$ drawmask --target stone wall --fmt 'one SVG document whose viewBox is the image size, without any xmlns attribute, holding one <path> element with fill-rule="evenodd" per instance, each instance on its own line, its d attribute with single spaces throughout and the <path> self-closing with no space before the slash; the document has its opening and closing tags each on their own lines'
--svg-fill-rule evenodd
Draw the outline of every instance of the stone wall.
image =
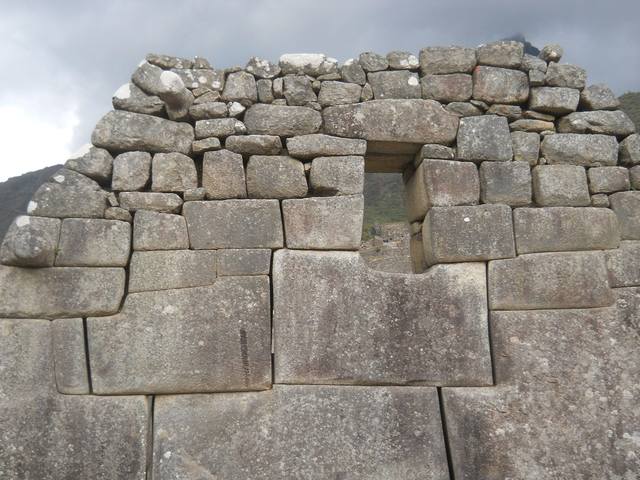
<svg viewBox="0 0 640 480">
<path fill-rule="evenodd" d="M 608 87 L 587 84 L 584 70 L 560 62 L 561 48 L 546 46 L 538 59 L 524 54 L 522 43 L 501 42 L 473 48 L 441 47 L 382 55 L 366 53 L 341 65 L 321 54 L 287 54 L 277 64 L 253 57 L 244 68 L 215 69 L 205 60 L 149 55 L 113 97 L 113 109 L 98 122 L 90 144 L 36 192 L 27 212 L 13 222 L 0 250 L 0 479 L 78 479 L 369 479 L 640 478 L 640 446 L 640 139 Z M 371 270 L 357 252 L 361 241 L 364 171 L 404 173 L 415 275 Z"/>
</svg>

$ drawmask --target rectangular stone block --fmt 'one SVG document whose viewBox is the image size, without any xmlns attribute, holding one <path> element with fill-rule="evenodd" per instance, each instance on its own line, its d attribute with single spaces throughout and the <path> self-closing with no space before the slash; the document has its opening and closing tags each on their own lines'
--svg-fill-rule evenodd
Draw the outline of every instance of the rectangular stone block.
<svg viewBox="0 0 640 480">
<path fill-rule="evenodd" d="M 224 249 L 217 251 L 217 275 L 222 276 L 264 275 L 270 274 L 271 260 L 271 250 L 267 249 Z"/>
<path fill-rule="evenodd" d="M 320 113 L 308 107 L 257 104 L 250 107 L 245 114 L 244 120 L 249 134 L 273 135 L 278 136 L 291 136 L 317 133 L 322 124 L 322 117 Z"/>
<path fill-rule="evenodd" d="M 640 286 L 640 242 L 636 241 L 622 241 L 617 249 L 605 252 L 605 256 L 609 275 L 609 282 L 612 288 L 623 287 Z"/>
<path fill-rule="evenodd" d="M 200 202 L 186 202 L 183 211 L 188 227 L 191 248 L 196 249 L 243 248 L 282 248 L 284 244 L 282 219 L 278 200 L 271 200 L 231 200 Z"/>
<path fill-rule="evenodd" d="M 152 211 L 142 210 L 135 213 L 133 225 L 133 250 L 174 250 L 187 249 L 189 246 L 189 240 L 185 218 L 179 215 L 158 212 Z"/>
<path fill-rule="evenodd" d="M 342 156 L 349 155 L 362 156 L 366 153 L 367 145 L 366 140 L 335 137 L 329 135 L 319 134 L 309 134 L 288 138 L 286 142 L 288 153 L 294 157 L 304 159 L 311 159 L 323 156 Z"/>
<path fill-rule="evenodd" d="M 615 215 L 610 209 L 587 207 L 583 208 L 561 207 L 551 207 L 549 208 L 518 208 L 513 211 L 516 245 L 518 254 L 565 251 L 616 249 L 620 243 L 620 229 Z"/>
<path fill-rule="evenodd" d="M 317 157 L 312 161 L 309 178 L 311 187 L 314 193 L 322 195 L 348 195 L 363 194 L 365 171 L 365 159 L 360 156 L 335 156 L 333 157 Z"/>
<path fill-rule="evenodd" d="M 472 76 L 467 74 L 449 74 L 445 75 L 426 75 L 422 77 L 420 81 L 422 89 L 422 97 L 426 99 L 432 99 L 443 103 L 458 102 L 466 102 L 471 98 L 473 85 L 472 82 Z"/>
<path fill-rule="evenodd" d="M 351 195 L 347 196 L 297 199 L 283 200 L 282 205 L 287 248 L 299 249 L 336 250 L 355 250 L 359 249 L 362 232 L 364 205 L 363 195 Z"/>
<path fill-rule="evenodd" d="M 169 250 L 163 251 L 133 252 L 130 264 L 128 293 L 138 292 L 173 289 L 210 285 L 214 283 L 216 278 L 216 251 Z"/>
<path fill-rule="evenodd" d="M 496 115 L 484 115 L 475 117 L 464 118 L 460 120 L 460 126 L 457 139 L 457 158 L 476 162 L 487 161 L 512 161 L 513 155 L 512 142 L 507 119 Z"/>
<path fill-rule="evenodd" d="M 490 205 L 443 207 L 433 207 L 426 215 L 422 230 L 425 258 L 428 265 L 439 263 L 479 261 L 501 258 L 507 258 L 515 256 L 515 247 L 513 237 L 513 228 L 511 210 L 507 205 Z"/>
<path fill-rule="evenodd" d="M 630 189 L 630 181 L 629 170 L 625 167 L 592 167 L 587 172 L 589 184 L 589 189 L 591 194 L 606 193 L 612 193 L 620 191 L 625 191 Z"/>
<path fill-rule="evenodd" d="M 428 47 L 420 50 L 419 57 L 420 68 L 423 75 L 432 74 L 467 73 L 471 73 L 477 64 L 476 53 L 476 49 L 456 46 L 446 46 L 444 47 Z"/>
<path fill-rule="evenodd" d="M 596 134 L 592 135 L 582 134 L 562 134 L 546 135 L 541 144 L 541 156 L 544 157 L 549 164 L 568 164 L 579 165 L 588 167 L 607 166 L 616 166 L 618 159 L 618 143 L 615 137 L 611 136 Z"/>
<path fill-rule="evenodd" d="M 246 478 L 270 480 L 289 478 L 302 478 L 310 480 L 338 479 L 441 480 L 449 478 L 436 390 L 431 388 L 304 386 L 276 385 L 272 391 L 254 393 L 215 395 L 165 396 L 157 398 L 155 406 L 155 428 L 153 478 L 159 480 L 194 477 L 193 472 L 203 472 L 198 478 Z"/>
<path fill-rule="evenodd" d="M 274 254 L 274 315 L 275 383 L 442 385 L 487 385 L 492 383 L 491 365 L 487 333 L 486 272 L 482 263 L 438 266 L 421 275 L 400 275 L 371 270 L 357 252 L 307 252 L 280 250 Z"/>
<path fill-rule="evenodd" d="M 614 302 L 613 293 L 609 286 L 604 254 L 600 252 L 568 252 L 566 253 L 542 253 L 523 255 L 513 259 L 490 261 L 489 266 L 489 308 L 493 310 L 524 310 L 547 309 L 586 308 L 609 306 Z"/>
<path fill-rule="evenodd" d="M 586 173 L 583 167 L 576 165 L 539 165 L 534 168 L 532 172 L 532 177 L 534 198 L 537 205 L 546 207 L 559 206 L 588 206 L 591 204 Z"/>
<path fill-rule="evenodd" d="M 203 161 L 202 181 L 202 185 L 206 191 L 207 198 L 212 199 L 246 198 L 247 194 L 244 165 L 242 155 L 226 150 L 205 153 Z"/>
<path fill-rule="evenodd" d="M 621 192 L 615 193 L 609 196 L 611 208 L 616 214 L 621 229 L 622 239 L 627 240 L 640 240 L 640 192 L 635 191 L 633 192 Z"/>
<path fill-rule="evenodd" d="M 511 132 L 512 145 L 514 154 L 514 161 L 526 161 L 531 167 L 538 163 L 540 148 L 540 136 L 538 133 L 530 132 Z"/>
<path fill-rule="evenodd" d="M 563 115 L 568 113 L 575 112 L 578 106 L 580 98 L 580 90 L 562 87 L 539 87 L 531 89 L 529 103 L 529 108 L 536 111 L 556 115 Z"/>
<path fill-rule="evenodd" d="M 61 223 L 61 219 L 20 215 L 13 220 L 6 233 L 0 247 L 0 263 L 6 265 L 36 267 L 46 267 L 53 266 L 58 245 Z"/>
<path fill-rule="evenodd" d="M 385 71 L 371 72 L 367 75 L 368 81 L 371 86 L 373 93 L 375 99 L 398 99 L 421 98 L 422 90 L 421 92 L 420 81 L 417 74 L 404 70 L 394 71 Z"/>
<path fill-rule="evenodd" d="M 131 245 L 131 224 L 122 221 L 95 219 L 63 219 L 55 265 L 60 266 L 92 266 L 96 267 L 119 266 L 124 267 L 128 264 Z"/>
<path fill-rule="evenodd" d="M 518 206 L 529 205 L 532 201 L 531 173 L 529 163 L 520 161 L 512 162 L 483 162 L 480 166 L 479 170 L 480 176 L 480 195 L 483 203 L 500 203 L 512 206 Z"/>
<path fill-rule="evenodd" d="M 145 192 L 121 192 L 118 197 L 120 206 L 131 211 L 144 210 L 149 210 L 170 213 L 176 213 L 180 211 L 183 203 L 182 199 L 177 194 L 173 193 Z"/>
<path fill-rule="evenodd" d="M 125 273 L 123 268 L 97 268 L 67 267 L 36 269 L 0 266 L 0 318 L 57 318 L 108 315 L 117 312 L 124 292 Z"/>
<path fill-rule="evenodd" d="M 305 167 L 301 161 L 285 155 L 279 156 L 272 156 L 254 155 L 248 160 L 246 171 L 246 184 L 248 196 L 252 198 L 274 198 L 279 199 L 305 197 L 308 191 L 307 179 L 305 173 Z"/>
<path fill-rule="evenodd" d="M 85 340 L 83 318 L 69 318 L 65 319 L 58 319 L 52 322 L 51 329 L 57 391 L 64 394 L 90 394 L 88 368 L 87 370 L 88 360 L 85 348 Z"/>
<path fill-rule="evenodd" d="M 269 389 L 271 381 L 270 292 L 268 276 L 222 277 L 211 286 L 128 294 L 121 312 L 108 318 L 89 318 L 87 322 L 93 391 L 98 394 L 155 393 L 186 393 Z"/>
<path fill-rule="evenodd" d="M 35 216 L 61 218 L 102 218 L 107 207 L 107 192 L 102 190 L 81 185 L 69 185 L 47 182 L 40 186 L 27 206 L 27 214 Z"/>
</svg>

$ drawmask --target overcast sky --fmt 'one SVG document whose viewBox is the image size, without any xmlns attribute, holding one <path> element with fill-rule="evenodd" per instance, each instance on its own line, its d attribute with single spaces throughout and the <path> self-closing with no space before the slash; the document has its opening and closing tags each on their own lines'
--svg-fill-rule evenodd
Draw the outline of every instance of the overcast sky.
<svg viewBox="0 0 640 480">
<path fill-rule="evenodd" d="M 0 0 L 0 176 L 0 180 L 64 161 L 74 150 L 88 142 L 94 125 L 111 106 L 111 95 L 129 76 L 148 51 L 188 57 L 199 55 L 209 59 L 214 67 L 244 65 L 253 54 L 276 61 L 282 53 L 321 52 L 342 61 L 365 51 L 407 50 L 417 54 L 421 47 L 454 44 L 473 46 L 521 32 L 539 49 L 546 43 L 559 43 L 565 47 L 564 61 L 586 67 L 590 83 L 606 82 L 619 94 L 640 88 L 640 0 L 597 1 L 593 0 L 538 0 L 525 2 L 514 0 L 275 0 L 102 0 L 98 2 L 83 0 Z"/>
</svg>

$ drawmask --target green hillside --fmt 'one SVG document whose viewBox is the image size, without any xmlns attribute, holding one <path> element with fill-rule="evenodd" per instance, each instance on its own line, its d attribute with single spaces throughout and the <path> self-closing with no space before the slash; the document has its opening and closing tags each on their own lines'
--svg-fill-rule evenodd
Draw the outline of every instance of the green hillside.
<svg viewBox="0 0 640 480">
<path fill-rule="evenodd" d="M 621 104 L 621 109 L 627 113 L 634 122 L 636 126 L 636 130 L 640 131 L 640 92 L 629 92 L 619 97 Z"/>
<path fill-rule="evenodd" d="M 365 239 L 369 238 L 369 234 L 371 226 L 378 223 L 386 223 L 407 221 L 404 198 L 402 175 L 398 174 L 368 173 L 365 176 L 364 194 L 365 202 L 365 206 L 363 230 Z"/>
</svg>

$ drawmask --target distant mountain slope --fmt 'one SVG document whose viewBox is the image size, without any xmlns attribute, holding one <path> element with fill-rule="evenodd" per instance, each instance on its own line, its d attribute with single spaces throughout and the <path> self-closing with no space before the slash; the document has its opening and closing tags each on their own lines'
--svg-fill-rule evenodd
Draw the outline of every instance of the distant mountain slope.
<svg viewBox="0 0 640 480">
<path fill-rule="evenodd" d="M 621 109 L 627 113 L 636 125 L 636 130 L 640 132 L 640 92 L 628 92 L 619 97 L 621 104 Z"/>
</svg>

